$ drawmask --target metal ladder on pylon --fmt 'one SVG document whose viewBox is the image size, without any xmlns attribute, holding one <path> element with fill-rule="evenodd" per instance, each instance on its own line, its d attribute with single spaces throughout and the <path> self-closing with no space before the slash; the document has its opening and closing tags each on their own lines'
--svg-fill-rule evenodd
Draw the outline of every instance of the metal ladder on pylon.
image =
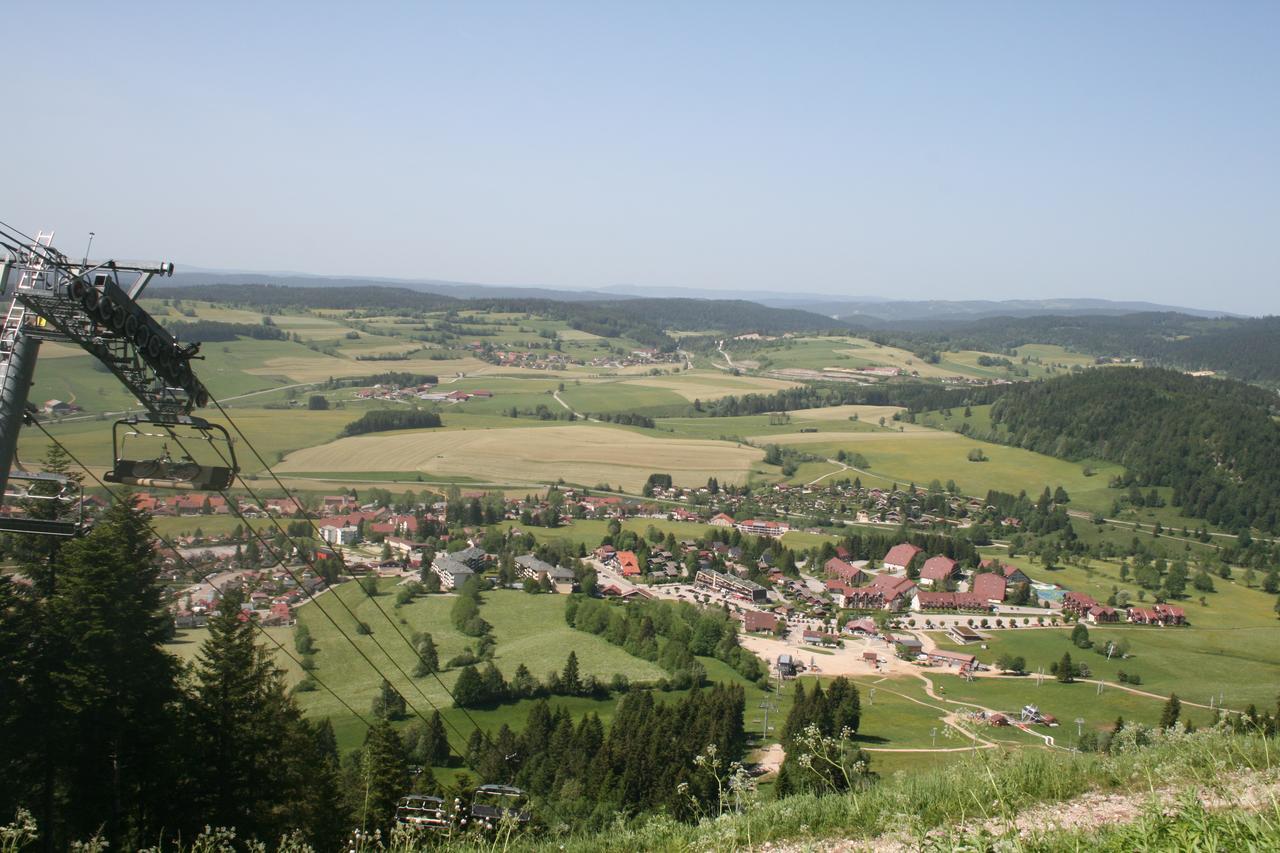
<svg viewBox="0 0 1280 853">
<path fill-rule="evenodd" d="M 7 375 L 10 363 L 10 356 L 26 321 L 27 311 L 17 297 L 18 292 L 37 288 L 39 280 L 44 277 L 45 260 L 42 253 L 33 251 L 31 263 L 25 268 L 11 298 L 3 325 L 0 329 L 0 384 Z M 36 236 L 33 246 L 46 249 L 51 246 L 54 234 L 41 231 Z"/>
</svg>

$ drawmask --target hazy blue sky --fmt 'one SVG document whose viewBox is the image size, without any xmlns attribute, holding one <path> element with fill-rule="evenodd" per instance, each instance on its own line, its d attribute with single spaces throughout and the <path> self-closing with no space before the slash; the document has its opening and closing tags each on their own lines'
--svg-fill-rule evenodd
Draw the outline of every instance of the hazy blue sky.
<svg viewBox="0 0 1280 853">
<path fill-rule="evenodd" d="M 1280 311 L 1280 2 L 1146 2 L 618 3 L 50 3 L 7 3 L 6 111 L 0 217 L 24 229 L 57 228 L 59 245 L 78 254 L 90 229 L 98 233 L 94 254 L 172 259 L 181 265 L 589 287 L 616 283 L 931 298 L 1062 296 L 1137 298 L 1255 313 Z"/>
</svg>

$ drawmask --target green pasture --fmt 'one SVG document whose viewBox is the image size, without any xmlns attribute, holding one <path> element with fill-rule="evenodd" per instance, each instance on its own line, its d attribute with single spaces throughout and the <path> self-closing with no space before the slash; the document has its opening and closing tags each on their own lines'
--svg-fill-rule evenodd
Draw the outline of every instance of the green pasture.
<svg viewBox="0 0 1280 853">
<path fill-rule="evenodd" d="M 438 647 L 442 664 L 475 642 L 454 629 L 448 613 L 455 599 L 451 596 L 425 596 L 399 608 L 394 606 L 395 581 L 383 580 L 378 597 L 370 600 L 356 583 L 348 583 L 297 609 L 299 622 L 308 626 L 317 645 L 315 673 L 362 715 L 367 712 L 381 684 L 379 677 L 342 636 L 343 631 L 377 665 L 411 706 L 429 715 L 433 705 L 455 719 L 461 716 L 438 681 L 432 676 L 405 679 L 396 669 L 395 663 L 411 675 L 417 656 L 397 634 L 397 628 L 409 638 L 417 631 L 430 632 Z M 495 663 L 509 679 L 522 662 L 538 678 L 563 667 L 569 649 L 577 651 L 582 673 L 607 679 L 618 672 L 634 679 L 660 678 L 663 672 L 654 665 L 631 656 L 601 638 L 572 630 L 563 620 L 563 597 L 504 590 L 487 592 L 481 613 L 492 625 L 497 642 Z M 332 717 L 346 747 L 357 745 L 362 727 L 329 693 L 322 690 L 297 695 L 308 715 Z M 369 637 L 355 634 L 355 620 L 366 622 L 374 632 Z M 450 671 L 440 674 L 445 687 L 451 687 L 458 674 Z M 326 612 L 342 629 L 342 633 L 326 617 Z"/>
<path fill-rule="evenodd" d="M 1109 478 L 1120 471 L 1120 467 L 1106 463 L 1092 463 L 1093 476 L 1084 476 L 1085 463 L 1072 463 L 1024 450 L 975 440 L 957 434 L 916 429 L 894 436 L 867 433 L 851 434 L 829 441 L 822 435 L 778 436 L 778 443 L 795 444 L 797 450 L 834 459 L 839 450 L 862 454 L 870 464 L 870 480 L 867 473 L 858 473 L 864 484 L 910 483 L 927 484 L 936 479 L 944 483 L 953 479 L 964 494 L 983 496 L 991 489 L 1017 494 L 1023 490 L 1036 497 L 1046 487 L 1063 486 L 1071 496 L 1074 507 L 1085 509 L 1109 509 L 1116 493 L 1108 488 Z M 968 460 L 969 451 L 981 450 L 989 461 L 973 462 Z"/>
<path fill-rule="evenodd" d="M 1095 358 L 1090 355 L 1070 351 L 1060 346 L 1044 344 L 1028 344 L 1017 348 L 1017 359 L 1025 358 L 1037 359 L 1043 363 L 1049 365 L 1059 365 L 1069 367 L 1076 365 L 1087 367 L 1095 364 Z"/>
<path fill-rule="evenodd" d="M 819 433 L 858 433 L 886 431 L 875 423 L 842 419 L 820 420 L 805 420 L 793 419 L 784 423 L 772 423 L 769 414 L 728 417 L 674 417 L 657 419 L 656 426 L 658 432 L 667 432 L 674 436 L 705 439 L 738 440 L 750 437 L 758 444 L 766 442 L 766 437 L 801 434 L 801 430 L 815 430 Z"/>
<path fill-rule="evenodd" d="M 1247 589 L 1239 579 L 1227 580 L 1214 576 L 1215 592 L 1201 593 L 1188 587 L 1188 596 L 1176 603 L 1186 611 L 1189 627 L 1163 628 L 1122 624 L 1106 627 L 1088 626 L 1091 638 L 1101 647 L 1109 640 L 1128 642 L 1130 658 L 1111 661 L 1091 650 L 1078 650 L 1069 643 L 1070 629 L 1021 629 L 992 631 L 986 649 L 965 648 L 988 664 L 1004 653 L 1026 658 L 1029 668 L 1046 667 L 1067 651 L 1076 659 L 1086 661 L 1098 678 L 1115 682 L 1120 669 L 1141 677 L 1140 689 L 1164 695 L 1175 691 L 1194 701 L 1207 703 L 1209 694 L 1222 696 L 1228 707 L 1241 708 L 1251 703 L 1267 708 L 1274 704 L 1280 684 L 1280 623 L 1273 612 L 1274 598 L 1258 589 Z M 1141 602 L 1137 585 L 1120 579 L 1118 563 L 1091 560 L 1087 568 L 1066 566 L 1049 570 L 1028 560 L 1000 555 L 1001 561 L 1021 566 L 1035 581 L 1051 582 L 1105 601 L 1115 588 L 1128 592 L 1134 605 L 1150 605 L 1154 598 L 1148 593 Z M 954 647 L 939 635 L 939 645 Z"/>
<path fill-rule="evenodd" d="M 1108 730 L 1118 717 L 1150 725 L 1158 724 L 1166 697 L 1153 698 L 1108 687 L 1099 695 L 1096 685 L 1083 682 L 1062 684 L 1047 675 L 1038 686 L 1033 676 L 988 678 L 975 678 L 971 683 L 955 675 L 931 675 L 937 688 L 946 691 L 942 695 L 953 701 L 970 702 L 1018 717 L 1023 705 L 1034 704 L 1042 712 L 1056 717 L 1061 724 L 1058 729 L 1040 728 L 1036 730 L 1052 735 L 1060 746 L 1069 746 L 1077 739 L 1075 719 L 1083 718 L 1082 729 Z M 1212 713 L 1183 705 L 1183 718 L 1201 726 L 1212 723 Z"/>
<path fill-rule="evenodd" d="M 620 381 L 566 385 L 566 390 L 559 395 L 576 411 L 583 413 L 613 413 L 617 412 L 656 413 L 684 412 L 692 404 L 673 391 L 661 388 L 648 387 Z"/>
</svg>

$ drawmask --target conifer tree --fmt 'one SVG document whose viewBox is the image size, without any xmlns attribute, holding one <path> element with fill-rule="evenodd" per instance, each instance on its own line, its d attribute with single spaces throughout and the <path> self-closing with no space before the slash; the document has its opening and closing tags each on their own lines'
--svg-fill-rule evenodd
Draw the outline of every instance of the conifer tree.
<svg viewBox="0 0 1280 853">
<path fill-rule="evenodd" d="M 578 660 L 575 652 L 571 650 L 560 678 L 561 690 L 568 695 L 579 695 L 582 691 L 582 685 L 580 677 Z"/>
<path fill-rule="evenodd" d="M 1166 703 L 1163 708 L 1160 721 L 1160 727 L 1164 729 L 1171 729 L 1177 724 L 1180 716 L 1181 706 L 1181 702 L 1176 693 L 1171 693 Z"/>
<path fill-rule="evenodd" d="M 415 667 L 414 677 L 422 677 L 439 670 L 439 661 L 437 647 L 430 633 L 424 633 L 417 643 L 417 650 L 419 660 Z"/>
<path fill-rule="evenodd" d="M 361 813 L 361 824 L 368 832 L 378 828 L 385 834 L 389 831 L 398 801 L 409 789 L 408 766 L 403 744 L 398 734 L 388 721 L 384 719 L 370 727 L 361 755 L 361 780 L 363 784 L 363 807 Z"/>
<path fill-rule="evenodd" d="M 75 805 L 63 814 L 68 838 L 86 838 L 98 832 L 117 849 L 138 846 L 155 828 L 150 822 L 171 817 L 175 779 L 177 661 L 161 648 L 170 626 L 162 611 L 158 573 L 145 514 L 133 508 L 132 498 L 127 496 L 107 509 L 89 534 L 63 545 L 56 557 L 54 592 L 45 603 L 43 618 L 48 635 L 49 698 L 41 706 L 54 722 L 52 733 L 60 740 L 55 752 L 44 759 L 54 762 L 60 800 Z"/>
<path fill-rule="evenodd" d="M 473 665 L 468 665 L 461 670 L 452 692 L 455 707 L 474 707 L 484 703 L 482 678 L 479 673 Z"/>
<path fill-rule="evenodd" d="M 1056 678 L 1061 683 L 1074 683 L 1074 678 L 1075 668 L 1069 653 L 1065 653 L 1058 664 L 1056 671 Z"/>
<path fill-rule="evenodd" d="M 371 712 L 375 717 L 388 720 L 398 720 L 403 719 L 406 713 L 407 705 L 402 695 L 384 678 L 381 683 L 379 691 L 372 700 Z"/>
<path fill-rule="evenodd" d="M 337 753 L 331 726 L 308 724 L 286 690 L 282 674 L 269 650 L 257 644 L 254 626 L 242 616 L 240 590 L 226 591 L 215 616 L 209 621 L 209 636 L 199 652 L 194 670 L 193 692 L 186 703 L 190 741 L 184 753 L 193 772 L 191 798 L 198 823 L 235 827 L 241 837 L 273 839 L 294 828 L 302 828 L 317 843 L 332 843 L 320 833 L 335 830 L 343 817 L 337 779 Z M 299 815 L 309 815 L 305 826 Z"/>
</svg>

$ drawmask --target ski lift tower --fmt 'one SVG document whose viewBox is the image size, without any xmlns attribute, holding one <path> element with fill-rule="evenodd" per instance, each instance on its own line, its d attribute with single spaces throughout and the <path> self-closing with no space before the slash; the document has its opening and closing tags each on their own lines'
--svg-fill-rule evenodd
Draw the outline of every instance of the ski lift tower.
<svg viewBox="0 0 1280 853">
<path fill-rule="evenodd" d="M 29 414 L 28 398 L 41 342 L 54 341 L 76 344 L 98 360 L 135 397 L 144 413 L 124 422 L 135 425 L 148 423 L 167 435 L 180 427 L 209 441 L 225 439 L 224 467 L 215 469 L 185 458 L 181 463 L 160 465 L 160 461 L 122 462 L 117 447 L 116 464 L 104 479 L 127 484 L 175 488 L 209 489 L 230 484 L 225 472 L 236 469 L 226 430 L 190 414 L 194 408 L 209 404 L 209 393 L 192 372 L 191 361 L 198 357 L 199 344 L 181 344 L 136 302 L 153 277 L 172 275 L 173 264 L 165 262 L 74 261 L 52 246 L 53 234 L 38 233 L 33 239 L 0 222 L 0 304 L 6 310 L 0 330 L 0 493 L 5 493 L 10 479 L 33 479 L 26 471 L 13 471 L 20 429 Z M 36 519 L 0 518 L 0 531 L 68 535 L 79 533 L 78 525 L 67 522 L 28 524 Z"/>
</svg>

